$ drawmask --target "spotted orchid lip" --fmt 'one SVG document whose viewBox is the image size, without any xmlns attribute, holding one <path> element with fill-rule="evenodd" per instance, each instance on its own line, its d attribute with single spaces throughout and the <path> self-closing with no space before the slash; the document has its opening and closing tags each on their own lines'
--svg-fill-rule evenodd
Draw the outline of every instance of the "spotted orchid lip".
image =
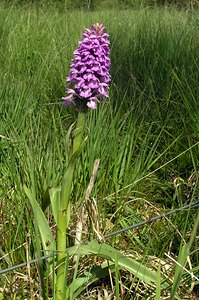
<svg viewBox="0 0 199 300">
<path fill-rule="evenodd" d="M 92 29 L 86 29 L 82 35 L 84 40 L 79 41 L 78 47 L 74 52 L 74 57 L 70 65 L 71 66 L 70 73 L 66 80 L 67 82 L 66 97 L 63 97 L 64 103 L 66 107 L 74 103 L 76 108 L 80 102 L 87 107 L 93 109 L 97 109 L 97 103 L 101 101 L 108 97 L 108 92 L 110 79 L 111 79 L 109 71 L 110 69 L 110 60 L 109 37 L 107 33 L 105 33 L 105 28 L 103 24 L 96 23 L 92 25 Z"/>
</svg>

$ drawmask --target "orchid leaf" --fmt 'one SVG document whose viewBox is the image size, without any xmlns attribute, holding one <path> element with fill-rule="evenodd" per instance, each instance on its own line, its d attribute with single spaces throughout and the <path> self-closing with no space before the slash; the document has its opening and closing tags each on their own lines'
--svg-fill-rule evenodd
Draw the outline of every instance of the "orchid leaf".
<svg viewBox="0 0 199 300">
<path fill-rule="evenodd" d="M 31 190 L 24 185 L 24 187 L 23 187 L 26 194 L 29 199 L 32 209 L 34 216 L 34 218 L 38 227 L 40 233 L 41 239 L 43 245 L 43 249 L 49 254 L 49 252 L 55 251 L 55 241 L 45 216 L 42 210 L 32 193 Z"/>
<path fill-rule="evenodd" d="M 73 254 L 84 255 L 95 255 L 102 258 L 106 259 L 114 263 L 115 264 L 116 259 L 117 261 L 118 267 L 126 270 L 133 274 L 133 275 L 146 283 L 151 285 L 155 285 L 157 281 L 157 276 L 156 272 L 153 271 L 147 267 L 146 267 L 139 262 L 135 260 L 124 255 L 109 245 L 104 243 L 98 243 L 96 240 L 92 241 L 86 245 L 78 246 L 74 247 L 69 250 L 69 255 L 75 255 Z"/>
<path fill-rule="evenodd" d="M 65 172 L 63 176 L 61 188 L 60 201 L 60 205 L 59 209 L 66 209 L 68 206 L 71 191 L 73 176 L 75 165 L 78 158 L 87 139 L 87 136 L 82 143 L 79 146 L 71 157 L 67 166 Z"/>
<path fill-rule="evenodd" d="M 148 284 L 153 286 L 157 284 L 157 277 L 157 273 L 153 271 L 139 262 L 135 260 L 124 255 L 109 245 L 104 243 L 99 243 L 95 240 L 90 242 L 86 245 L 72 247 L 68 252 L 69 255 L 95 255 L 105 259 L 109 262 L 104 262 L 101 266 L 95 267 L 85 272 L 79 277 L 74 279 L 67 289 L 67 294 L 66 299 L 70 298 L 71 299 L 76 299 L 81 292 L 91 284 L 100 279 L 108 275 L 110 271 L 113 272 L 115 271 L 115 264 L 117 263 L 118 269 L 124 269 L 128 271 L 134 275 L 134 276 Z M 161 282 L 160 271 L 158 274 L 159 277 L 158 280 L 159 287 L 161 285 L 162 281 Z"/>
</svg>

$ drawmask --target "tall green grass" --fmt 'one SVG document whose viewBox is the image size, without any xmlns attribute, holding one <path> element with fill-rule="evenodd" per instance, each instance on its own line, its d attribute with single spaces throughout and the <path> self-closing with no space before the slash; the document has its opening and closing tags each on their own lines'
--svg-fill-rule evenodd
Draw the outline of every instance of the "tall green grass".
<svg viewBox="0 0 199 300">
<path fill-rule="evenodd" d="M 199 8 L 199 0 L 103 0 L 99 1 L 95 0 L 59 0 L 57 1 L 51 0 L 7 0 L 0 0 L 7 5 L 14 5 L 18 6 L 22 5 L 27 6 L 31 5 L 32 6 L 50 7 L 63 8 L 63 7 L 69 10 L 80 9 L 88 10 L 111 9 L 134 9 L 160 7 L 164 6 L 169 7 L 174 7 L 178 9 L 192 9 Z"/>
<path fill-rule="evenodd" d="M 69 71 L 69 64 L 83 28 L 97 21 L 104 23 L 110 36 L 112 65 L 111 69 L 112 81 L 110 91 L 110 100 L 99 107 L 97 111 L 89 113 L 87 119 L 88 142 L 76 169 L 76 177 L 73 188 L 73 203 L 74 219 L 70 226 L 71 233 L 69 243 L 73 244 L 77 217 L 77 210 L 83 199 L 92 171 L 94 160 L 100 158 L 100 168 L 92 195 L 98 204 L 100 227 L 103 234 L 148 218 L 171 208 L 180 206 L 187 201 L 191 202 L 198 199 L 198 145 L 190 148 L 199 141 L 198 76 L 198 26 L 199 16 L 197 12 L 183 12 L 163 9 L 128 11 L 102 11 L 90 12 L 76 11 L 72 12 L 32 7 L 7 7 L 0 5 L 0 90 L 1 178 L 0 215 L 2 220 L 0 230 L 1 238 L 1 269 L 33 257 L 40 246 L 36 246 L 38 238 L 35 234 L 32 213 L 22 188 L 23 184 L 34 187 L 37 198 L 41 205 L 45 206 L 46 193 L 50 187 L 56 187 L 63 174 L 67 130 L 77 117 L 73 110 L 63 108 L 61 98 L 64 94 L 66 77 Z M 180 244 L 188 242 L 196 215 L 196 209 L 190 212 L 183 212 L 170 218 L 111 239 L 110 243 L 120 249 L 132 252 L 147 264 L 151 264 L 151 256 L 156 256 L 174 269 L 174 265 L 163 255 L 168 252 L 177 257 L 180 249 Z M 23 274 L 23 281 L 16 272 L 0 277 L 1 286 L 8 289 L 4 296 L 4 300 L 17 292 L 15 288 L 20 287 L 23 294 L 36 292 L 39 288 L 37 269 L 33 268 L 29 277 L 27 269 L 19 271 Z M 192 244 L 190 255 L 190 266 L 198 277 L 198 238 Z M 188 293 L 192 279 L 184 272 L 179 290 L 181 297 Z M 143 297 L 152 297 L 153 291 L 143 288 Z M 140 284 L 136 281 L 133 287 L 137 294 L 141 293 Z M 53 228 L 54 222 L 49 208 L 47 214 Z M 117 274 L 116 278 L 117 296 L 119 291 Z M 86 232 L 84 238 L 88 240 L 90 233 Z"/>
</svg>

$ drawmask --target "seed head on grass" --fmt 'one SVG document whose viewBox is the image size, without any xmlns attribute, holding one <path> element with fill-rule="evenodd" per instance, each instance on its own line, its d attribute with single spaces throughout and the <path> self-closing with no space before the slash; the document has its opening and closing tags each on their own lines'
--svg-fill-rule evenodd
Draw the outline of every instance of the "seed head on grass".
<svg viewBox="0 0 199 300">
<path fill-rule="evenodd" d="M 85 31 L 82 35 L 84 39 L 78 43 L 78 49 L 74 51 L 74 57 L 71 63 L 70 76 L 68 76 L 66 80 L 68 83 L 66 90 L 67 96 L 63 97 L 64 105 L 67 106 L 74 104 L 77 108 L 81 110 L 86 108 L 97 109 L 97 102 L 105 100 L 108 96 L 108 91 L 110 79 L 109 68 L 110 70 L 110 61 L 109 54 L 110 54 L 108 34 L 105 31 L 105 27 L 101 24 L 96 23 L 92 27 L 92 29 L 85 29 Z"/>
</svg>

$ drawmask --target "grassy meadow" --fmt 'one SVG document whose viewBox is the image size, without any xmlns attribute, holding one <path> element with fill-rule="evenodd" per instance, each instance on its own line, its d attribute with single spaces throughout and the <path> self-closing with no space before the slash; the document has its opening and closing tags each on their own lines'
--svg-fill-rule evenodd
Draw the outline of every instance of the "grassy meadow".
<svg viewBox="0 0 199 300">
<path fill-rule="evenodd" d="M 73 246 L 79 207 L 83 200 L 93 169 L 95 159 L 100 159 L 100 165 L 91 198 L 96 204 L 99 229 L 102 235 L 150 218 L 198 200 L 199 196 L 198 184 L 199 164 L 199 90 L 198 86 L 199 72 L 199 11 L 180 11 L 168 8 L 129 10 L 70 11 L 52 8 L 47 9 L 35 6 L 8 6 L 0 3 L 0 151 L 1 158 L 0 183 L 0 269 L 5 269 L 19 263 L 35 258 L 41 249 L 32 211 L 23 189 L 24 183 L 33 190 L 40 205 L 44 207 L 49 188 L 59 186 L 64 171 L 65 153 L 67 146 L 66 136 L 70 127 L 76 120 L 76 111 L 72 108 L 64 108 L 61 99 L 65 94 L 65 79 L 69 72 L 69 65 L 83 30 L 96 22 L 101 22 L 105 25 L 110 36 L 111 48 L 111 76 L 110 97 L 107 102 L 99 105 L 97 111 L 88 111 L 86 123 L 88 139 L 76 166 L 72 197 L 72 214 L 68 235 L 69 245 Z M 199 299 L 199 238 L 197 227 L 198 208 L 193 208 L 170 216 L 153 223 L 120 234 L 105 241 L 110 245 L 141 262 L 161 275 L 168 284 L 166 289 L 162 286 L 150 287 L 126 271 L 119 271 L 90 286 L 76 299 Z M 53 299 L 47 278 L 47 270 L 44 266 L 41 271 L 38 265 L 28 266 L 0 275 L 0 299 L 41 299 L 42 289 L 48 290 L 46 299 Z M 190 246 L 185 258 L 187 258 L 186 269 L 196 276 L 192 276 L 185 270 L 181 273 L 174 263 L 167 255 L 176 260 L 183 261 L 183 251 L 185 244 Z M 83 228 L 83 242 L 96 237 L 88 215 Z M 97 261 L 84 258 L 80 264 L 78 272 L 91 267 Z M 50 206 L 44 211 L 54 231 L 55 227 Z"/>
</svg>

